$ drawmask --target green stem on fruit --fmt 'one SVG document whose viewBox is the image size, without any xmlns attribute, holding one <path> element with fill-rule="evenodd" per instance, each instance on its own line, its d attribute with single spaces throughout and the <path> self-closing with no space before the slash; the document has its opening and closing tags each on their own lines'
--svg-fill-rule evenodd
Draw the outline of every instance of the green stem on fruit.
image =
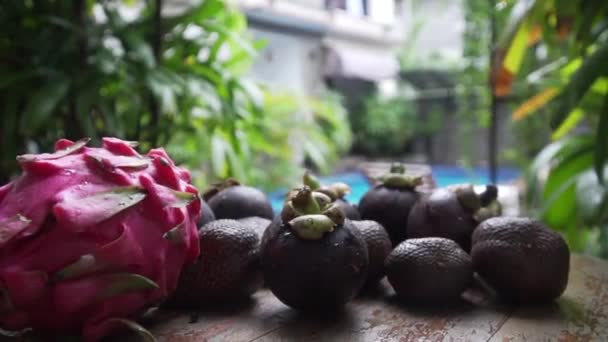
<svg viewBox="0 0 608 342">
<path fill-rule="evenodd" d="M 405 173 L 405 166 L 401 163 L 393 163 L 390 168 L 390 173 L 403 174 Z"/>
<path fill-rule="evenodd" d="M 473 217 L 476 221 L 481 222 L 486 220 L 492 217 L 496 217 L 502 215 L 502 207 L 499 201 L 495 200 L 486 205 L 480 208 L 474 213 Z"/>
<path fill-rule="evenodd" d="M 306 215 L 297 217 L 288 222 L 289 225 L 292 231 L 300 238 L 308 240 L 317 240 L 322 238 L 325 233 L 332 232 L 336 228 L 337 224 L 326 215 L 314 214 L 312 215 Z"/>
<path fill-rule="evenodd" d="M 331 188 L 327 186 L 323 186 L 315 190 L 316 191 L 322 193 L 326 195 L 330 198 L 332 202 L 339 198 L 336 192 Z"/>
<path fill-rule="evenodd" d="M 322 212 L 322 214 L 328 217 L 337 225 L 342 225 L 344 222 L 346 218 L 345 214 L 339 204 L 333 203 L 326 209 Z"/>
<path fill-rule="evenodd" d="M 346 195 L 350 193 L 352 191 L 350 187 L 346 184 L 341 182 L 337 182 L 330 185 L 330 189 L 334 191 L 336 194 L 337 198 L 342 198 Z"/>
<path fill-rule="evenodd" d="M 332 201 L 332 199 L 327 195 L 323 193 L 316 191 L 312 191 L 312 195 L 314 199 L 317 203 L 320 209 L 321 208 L 322 209 L 328 206 Z"/>
<path fill-rule="evenodd" d="M 286 202 L 281 212 L 281 218 L 283 222 L 288 222 L 297 217 L 301 215 L 293 206 L 292 201 L 287 201 L 289 202 Z"/>
<path fill-rule="evenodd" d="M 303 176 L 303 183 L 304 185 L 309 187 L 313 190 L 314 190 L 318 189 L 321 185 L 318 179 L 308 170 L 306 170 Z"/>
<path fill-rule="evenodd" d="M 296 211 L 305 214 L 318 214 L 321 210 L 319 205 L 313 196 L 312 191 L 308 186 L 305 186 L 299 190 L 291 200 L 293 206 Z"/>
<path fill-rule="evenodd" d="M 478 211 L 481 207 L 479 196 L 475 192 L 472 185 L 468 184 L 466 185 L 462 185 L 454 186 L 450 188 L 455 194 L 460 204 L 465 208 L 473 212 Z"/>
<path fill-rule="evenodd" d="M 484 207 L 489 205 L 498 198 L 498 189 L 495 185 L 489 184 L 488 183 L 485 190 L 479 196 L 481 202 L 481 206 Z"/>
<path fill-rule="evenodd" d="M 386 186 L 397 188 L 414 188 L 417 186 L 422 184 L 422 177 L 413 177 L 398 173 L 388 173 L 378 179 Z"/>
</svg>

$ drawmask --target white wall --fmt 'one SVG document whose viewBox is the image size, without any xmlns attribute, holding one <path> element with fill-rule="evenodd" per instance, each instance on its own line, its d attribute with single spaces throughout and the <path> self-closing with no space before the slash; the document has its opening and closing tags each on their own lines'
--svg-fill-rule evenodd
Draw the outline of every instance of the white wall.
<svg viewBox="0 0 608 342">
<path fill-rule="evenodd" d="M 319 37 L 300 35 L 292 33 L 283 33 L 261 29 L 256 27 L 250 27 L 250 31 L 254 38 L 267 40 L 267 45 L 261 52 L 251 70 L 251 74 L 253 78 L 266 84 L 275 89 L 292 91 L 301 94 L 313 95 L 318 92 L 323 85 L 321 71 L 321 41 Z"/>
<path fill-rule="evenodd" d="M 416 61 L 433 61 L 429 58 L 435 54 L 441 55 L 444 59 L 455 62 L 459 61 L 462 57 L 463 42 L 462 37 L 465 27 L 465 21 L 463 9 L 463 0 L 404 0 L 402 8 L 402 18 L 399 24 L 406 32 L 412 30 L 415 23 L 420 22 L 422 26 L 416 38 L 416 43 L 412 52 L 418 55 Z M 409 32 L 406 37 L 410 36 L 412 32 Z"/>
<path fill-rule="evenodd" d="M 325 7 L 325 0 L 286 0 L 289 2 L 308 7 L 320 9 L 324 9 Z"/>
</svg>

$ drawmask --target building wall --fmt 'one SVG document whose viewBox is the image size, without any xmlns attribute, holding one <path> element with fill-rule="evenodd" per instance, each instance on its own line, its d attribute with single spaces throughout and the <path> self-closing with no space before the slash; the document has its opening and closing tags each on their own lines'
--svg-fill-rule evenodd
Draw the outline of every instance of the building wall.
<svg viewBox="0 0 608 342">
<path fill-rule="evenodd" d="M 462 37 L 465 27 L 465 21 L 463 9 L 463 0 L 402 0 L 404 1 L 401 7 L 401 14 L 402 18 L 398 24 L 401 26 L 401 30 L 405 31 L 407 39 L 415 39 L 414 51 L 411 52 L 416 55 L 415 60 L 419 63 L 426 61 L 432 62 L 432 57 L 439 55 L 443 59 L 452 62 L 456 62 L 462 58 L 463 46 L 463 41 Z M 416 26 L 420 26 L 417 33 L 414 32 Z"/>
<path fill-rule="evenodd" d="M 256 60 L 251 70 L 251 76 L 255 79 L 266 84 L 270 87 L 279 90 L 286 90 L 305 95 L 311 95 L 318 94 L 322 89 L 323 85 L 322 72 L 322 60 L 321 39 L 317 36 L 291 32 L 281 32 L 252 25 L 250 31 L 254 38 L 265 40 L 267 44 Z"/>
</svg>

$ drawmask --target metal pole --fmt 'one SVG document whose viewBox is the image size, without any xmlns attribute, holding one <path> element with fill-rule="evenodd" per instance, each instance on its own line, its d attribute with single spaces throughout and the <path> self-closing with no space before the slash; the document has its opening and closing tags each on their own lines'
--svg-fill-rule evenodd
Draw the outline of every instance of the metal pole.
<svg viewBox="0 0 608 342">
<path fill-rule="evenodd" d="M 489 0 L 490 4 L 490 26 L 491 30 L 490 45 L 490 57 L 489 66 L 490 70 L 489 75 L 489 85 L 491 97 L 491 101 L 490 112 L 491 110 L 490 124 L 488 134 L 488 149 L 489 171 L 489 176 L 491 183 L 496 184 L 497 180 L 497 106 L 498 108 L 497 98 L 494 89 L 495 89 L 494 64 L 496 51 L 495 46 L 497 38 L 496 25 L 495 0 Z"/>
</svg>

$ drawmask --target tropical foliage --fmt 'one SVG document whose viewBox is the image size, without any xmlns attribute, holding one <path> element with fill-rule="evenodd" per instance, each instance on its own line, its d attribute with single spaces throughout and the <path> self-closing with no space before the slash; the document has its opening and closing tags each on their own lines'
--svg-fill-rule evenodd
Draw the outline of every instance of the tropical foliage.
<svg viewBox="0 0 608 342">
<path fill-rule="evenodd" d="M 60 137 L 77 138 L 87 135 L 95 140 L 107 135 L 140 141 L 143 150 L 160 145 L 168 147 L 178 160 L 192 168 L 204 184 L 210 179 L 234 175 L 246 182 L 261 180 L 270 183 L 270 175 L 255 170 L 261 163 L 253 161 L 265 158 L 291 159 L 291 150 L 281 144 L 286 140 L 268 139 L 276 129 L 268 118 L 273 109 L 264 105 L 264 92 L 244 76 L 262 43 L 253 41 L 247 36 L 245 16 L 222 0 L 193 1 L 181 9 L 160 0 L 140 1 L 101 1 L 85 0 L 63 1 L 43 0 L 39 1 L 5 1 L 0 4 L 0 108 L 3 123 L 0 129 L 0 182 L 6 181 L 16 170 L 15 154 L 51 149 L 54 141 Z M 344 136 L 348 126 L 341 121 L 340 106 L 317 101 L 315 114 L 325 117 L 308 126 L 284 125 L 282 133 L 289 136 L 293 130 L 307 129 L 311 135 L 325 133 Z M 310 159 L 321 168 L 326 168 L 332 152 L 327 140 L 318 139 L 304 147 L 310 156 L 314 148 L 323 152 Z"/>
<path fill-rule="evenodd" d="M 608 133 L 608 35 L 608 2 L 589 0 L 566 1 L 562 0 L 546 1 L 518 1 L 513 8 L 504 34 L 498 46 L 493 73 L 493 90 L 497 96 L 505 97 L 529 87 L 539 89 L 537 93 L 520 104 L 513 114 L 513 120 L 522 120 L 541 111 L 550 112 L 549 121 L 554 141 L 540 152 L 530 167 L 528 202 L 550 226 L 563 232 L 568 237 L 571 247 L 578 251 L 586 251 L 608 257 L 608 187 L 607 183 Z M 531 53 L 541 67 L 530 72 L 523 72 L 526 59 Z"/>
</svg>

